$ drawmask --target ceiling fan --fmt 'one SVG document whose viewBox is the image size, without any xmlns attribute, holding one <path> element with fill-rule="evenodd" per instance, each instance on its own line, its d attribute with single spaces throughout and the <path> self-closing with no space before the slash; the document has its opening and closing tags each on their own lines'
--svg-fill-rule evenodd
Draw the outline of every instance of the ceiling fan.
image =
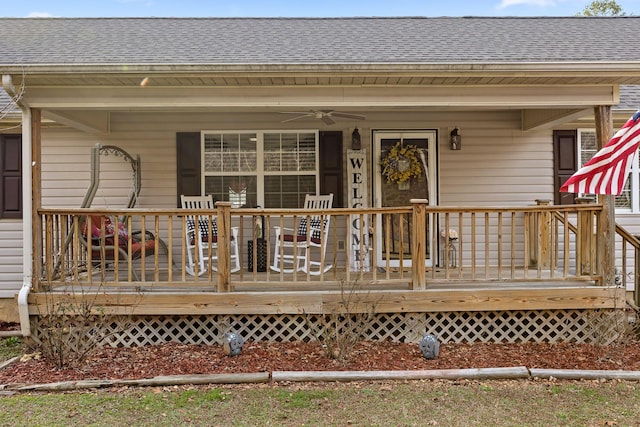
<svg viewBox="0 0 640 427">
<path fill-rule="evenodd" d="M 342 118 L 356 120 L 364 120 L 366 117 L 362 115 L 355 114 L 342 112 L 331 110 L 312 110 L 310 111 L 292 111 L 280 112 L 283 114 L 297 114 L 297 116 L 292 118 L 287 119 L 282 121 L 282 123 L 288 122 L 296 120 L 307 117 L 311 117 L 322 120 L 325 124 L 330 125 L 336 123 L 334 118 Z"/>
</svg>

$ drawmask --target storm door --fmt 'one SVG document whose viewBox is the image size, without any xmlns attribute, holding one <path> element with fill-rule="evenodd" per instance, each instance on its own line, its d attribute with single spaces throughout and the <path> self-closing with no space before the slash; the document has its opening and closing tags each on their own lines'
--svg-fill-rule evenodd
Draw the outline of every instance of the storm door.
<svg viewBox="0 0 640 427">
<path fill-rule="evenodd" d="M 427 199 L 430 205 L 437 205 L 437 175 L 436 130 L 426 130 L 422 131 L 373 131 L 374 149 L 374 202 L 376 207 L 410 206 L 410 199 Z M 412 250 L 410 237 L 412 232 L 411 215 L 392 214 L 389 222 L 377 216 L 377 246 L 376 262 L 378 267 L 386 267 L 386 254 L 390 254 L 390 267 L 411 267 Z M 432 247 L 432 216 L 427 214 L 426 227 L 426 253 L 425 266 L 433 266 L 435 253 Z M 384 239 L 389 234 L 391 239 Z M 408 179 L 403 179 L 410 174 Z"/>
</svg>

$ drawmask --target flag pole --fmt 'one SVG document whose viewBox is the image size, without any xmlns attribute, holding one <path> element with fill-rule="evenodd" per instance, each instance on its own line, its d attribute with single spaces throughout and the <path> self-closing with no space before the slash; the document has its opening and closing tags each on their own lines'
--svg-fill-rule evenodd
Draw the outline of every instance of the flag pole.
<svg viewBox="0 0 640 427">
<path fill-rule="evenodd" d="M 598 258 L 602 261 L 599 263 L 602 267 L 602 285 L 607 286 L 613 286 L 615 282 L 615 196 L 602 194 L 597 197 L 602 204 L 603 208 L 598 221 L 598 233 L 597 237 L 601 241 L 597 246 L 599 251 Z M 611 106 L 604 105 L 594 107 L 596 131 L 596 140 L 598 150 L 602 149 L 612 137 L 613 133 L 613 122 Z"/>
</svg>

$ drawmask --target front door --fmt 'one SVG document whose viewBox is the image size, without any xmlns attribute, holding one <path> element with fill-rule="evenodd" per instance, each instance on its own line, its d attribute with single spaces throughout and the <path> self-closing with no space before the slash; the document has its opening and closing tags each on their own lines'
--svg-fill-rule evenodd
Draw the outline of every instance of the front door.
<svg viewBox="0 0 640 427">
<path fill-rule="evenodd" d="M 437 195 L 436 130 L 423 130 L 421 131 L 374 131 L 373 135 L 374 145 L 374 165 L 375 207 L 411 206 L 410 199 L 427 199 L 430 205 L 437 205 Z M 377 251 L 376 258 L 377 266 L 382 267 L 386 266 L 386 253 L 390 254 L 390 267 L 411 267 L 411 216 L 394 214 L 391 219 L 388 232 L 391 237 L 387 243 L 384 238 L 387 234 L 387 222 L 378 216 L 377 229 L 381 231 L 377 233 Z M 383 168 L 380 163 L 391 151 L 394 146 L 401 149 L 408 146 L 413 154 L 408 160 L 403 158 L 398 162 L 393 159 L 393 166 L 402 170 L 414 170 L 419 167 L 418 176 L 414 176 L 405 182 L 397 182 L 397 174 L 393 175 L 390 182 L 383 174 Z M 425 266 L 432 266 L 434 261 L 434 251 L 432 247 L 432 218 L 428 216 L 426 225 L 427 235 L 427 242 Z"/>
</svg>

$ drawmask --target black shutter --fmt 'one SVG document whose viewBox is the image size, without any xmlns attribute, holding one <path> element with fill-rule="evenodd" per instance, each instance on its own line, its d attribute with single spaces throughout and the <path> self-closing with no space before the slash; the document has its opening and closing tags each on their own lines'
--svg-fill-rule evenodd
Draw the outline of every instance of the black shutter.
<svg viewBox="0 0 640 427">
<path fill-rule="evenodd" d="M 176 136 L 176 146 L 177 150 L 176 154 L 177 164 L 177 207 L 181 206 L 180 195 L 201 195 L 201 157 L 200 132 L 179 132 Z"/>
<path fill-rule="evenodd" d="M 343 135 L 341 131 L 321 131 L 319 134 L 319 163 L 320 194 L 326 194 L 333 193 L 333 207 L 343 207 Z"/>
<path fill-rule="evenodd" d="M 576 194 L 570 193 L 561 193 L 559 190 L 566 180 L 570 178 L 577 170 L 578 164 L 577 130 L 558 130 L 553 132 L 554 148 L 554 204 L 558 205 L 563 204 L 573 204 Z"/>
<path fill-rule="evenodd" d="M 0 187 L 1 191 L 0 200 L 0 218 L 22 218 L 22 160 L 21 135 L 0 135 Z"/>
</svg>

